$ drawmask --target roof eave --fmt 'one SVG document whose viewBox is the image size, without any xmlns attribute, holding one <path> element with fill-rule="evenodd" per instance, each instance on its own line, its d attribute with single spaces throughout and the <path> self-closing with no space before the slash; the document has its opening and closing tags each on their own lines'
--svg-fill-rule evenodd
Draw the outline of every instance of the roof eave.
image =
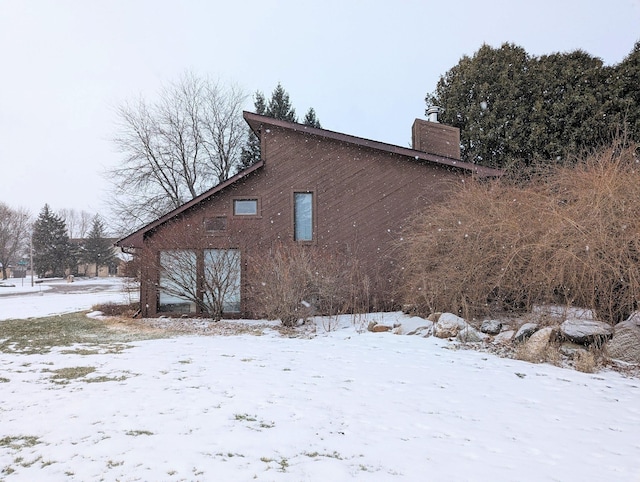
<svg viewBox="0 0 640 482">
<path fill-rule="evenodd" d="M 164 215 L 125 237 L 120 239 L 113 244 L 122 248 L 142 248 L 145 234 L 163 224 L 172 218 L 192 208 L 217 193 L 246 177 L 263 166 L 264 162 L 261 160 L 205 192 Z"/>
<path fill-rule="evenodd" d="M 244 111 L 243 116 L 256 135 L 260 136 L 263 126 L 271 126 L 331 139 L 404 156 L 440 165 L 471 172 L 479 177 L 499 177 L 503 175 L 503 171 L 462 161 L 458 159 L 441 156 L 409 148 L 372 140 L 329 130 L 281 120 L 262 115 Z"/>
</svg>

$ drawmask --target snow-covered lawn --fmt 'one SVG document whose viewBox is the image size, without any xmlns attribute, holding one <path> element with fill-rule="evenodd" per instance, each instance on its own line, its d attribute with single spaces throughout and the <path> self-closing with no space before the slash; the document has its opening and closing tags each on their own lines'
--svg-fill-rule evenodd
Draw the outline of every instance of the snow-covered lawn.
<svg viewBox="0 0 640 482">
<path fill-rule="evenodd" d="M 126 285 L 121 278 L 99 278 L 77 279 L 71 284 L 62 279 L 48 280 L 37 280 L 32 286 L 30 277 L 23 279 L 10 279 L 0 283 L 5 286 L 0 286 L 0 320 L 14 318 L 18 319 L 36 317 L 87 310 L 94 304 L 103 303 L 126 303 L 137 300 L 137 293 L 131 293 L 131 287 Z"/>
<path fill-rule="evenodd" d="M 609 372 L 587 374 L 546 365 L 534 365 L 469 350 L 439 339 L 359 331 L 347 316 L 339 329 L 326 333 L 320 321 L 314 336 L 292 338 L 265 327 L 263 336 L 182 336 L 131 343 L 121 346 L 56 348 L 45 354 L 0 353 L 0 480 L 81 480 L 360 481 L 640 481 L 640 380 Z M 400 313 L 384 315 L 388 321 L 408 320 Z M 85 310 L 96 302 L 83 299 Z M 0 297 L 0 311 L 6 308 L 4 297 Z"/>
</svg>

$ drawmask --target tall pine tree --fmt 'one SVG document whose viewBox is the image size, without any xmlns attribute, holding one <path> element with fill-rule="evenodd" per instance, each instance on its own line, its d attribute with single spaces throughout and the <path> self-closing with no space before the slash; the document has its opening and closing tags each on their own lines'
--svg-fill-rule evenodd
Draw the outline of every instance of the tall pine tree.
<svg viewBox="0 0 640 482">
<path fill-rule="evenodd" d="M 65 275 L 65 269 L 75 265 L 73 251 L 68 238 L 66 226 L 64 220 L 51 211 L 47 203 L 45 205 L 34 224 L 33 232 L 34 267 L 39 277 L 51 276 L 54 277 L 61 277 Z"/>
<path fill-rule="evenodd" d="M 82 248 L 81 260 L 85 263 L 95 265 L 95 276 L 98 276 L 99 270 L 101 266 L 108 266 L 114 263 L 116 258 L 113 249 L 111 241 L 105 237 L 105 227 L 100 217 L 96 215 L 93 220 L 91 231 L 83 243 Z"/>
<path fill-rule="evenodd" d="M 256 134 L 250 129 L 249 130 L 246 146 L 242 150 L 240 163 L 238 170 L 243 170 L 258 162 L 261 158 L 260 151 L 260 141 Z M 257 91 L 254 96 L 254 109 L 256 114 L 263 115 L 265 114 L 266 106 L 266 102 L 263 94 L 259 91 Z"/>
<path fill-rule="evenodd" d="M 321 124 L 317 118 L 314 108 L 310 108 L 306 114 L 303 123 L 308 126 L 319 128 L 321 128 Z"/>
<path fill-rule="evenodd" d="M 297 116 L 295 110 L 292 106 L 289 97 L 289 95 L 284 89 L 280 83 L 279 83 L 272 93 L 271 98 L 266 108 L 265 115 L 273 118 L 290 122 L 298 122 Z"/>
</svg>

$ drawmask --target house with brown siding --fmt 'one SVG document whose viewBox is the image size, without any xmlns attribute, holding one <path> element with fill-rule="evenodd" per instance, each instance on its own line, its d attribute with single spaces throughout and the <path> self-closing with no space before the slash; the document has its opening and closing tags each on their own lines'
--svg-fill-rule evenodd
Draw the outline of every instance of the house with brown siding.
<svg viewBox="0 0 640 482">
<path fill-rule="evenodd" d="M 391 275 L 395 268 L 394 249 L 408 220 L 417 212 L 442 199 L 455 183 L 467 176 L 491 177 L 501 175 L 499 171 L 460 161 L 459 130 L 433 120 L 415 120 L 412 130 L 412 149 L 245 112 L 244 119 L 260 139 L 261 161 L 117 242 L 118 246 L 139 256 L 141 263 L 141 316 L 177 313 L 204 315 L 202 305 L 192 300 L 216 297 L 208 288 L 208 273 L 224 271 L 227 284 L 218 294 L 225 316 L 253 316 L 257 310 L 247 297 L 248 288 L 253 282 L 248 264 L 259 253 L 266 253 L 276 243 L 291 243 L 325 251 L 338 250 L 354 258 L 368 277 L 377 306 L 383 308 L 392 304 Z"/>
</svg>

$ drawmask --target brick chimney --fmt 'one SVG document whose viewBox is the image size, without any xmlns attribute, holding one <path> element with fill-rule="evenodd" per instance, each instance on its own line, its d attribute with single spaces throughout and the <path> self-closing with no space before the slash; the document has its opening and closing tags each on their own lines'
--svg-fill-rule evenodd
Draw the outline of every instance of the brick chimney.
<svg viewBox="0 0 640 482">
<path fill-rule="evenodd" d="M 437 116 L 441 109 L 437 107 L 430 107 L 427 111 L 428 120 L 416 119 L 412 127 L 412 145 L 413 149 L 449 158 L 460 159 L 460 133 L 458 128 L 441 124 L 437 121 Z"/>
</svg>

